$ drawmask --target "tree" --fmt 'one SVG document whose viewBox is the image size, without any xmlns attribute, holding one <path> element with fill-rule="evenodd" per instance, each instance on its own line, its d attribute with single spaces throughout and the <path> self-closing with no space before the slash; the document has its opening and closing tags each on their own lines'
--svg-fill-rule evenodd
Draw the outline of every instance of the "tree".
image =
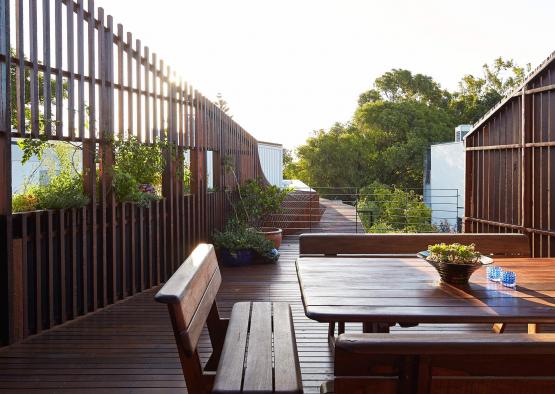
<svg viewBox="0 0 555 394">
<path fill-rule="evenodd" d="M 441 89 L 440 85 L 430 77 L 422 74 L 412 74 L 409 70 L 399 69 L 394 69 L 377 78 L 374 83 L 374 88 L 362 93 L 359 98 L 358 104 L 361 106 L 367 102 L 386 101 L 392 102 L 415 101 L 423 103 L 432 106 L 448 107 L 447 106 L 451 97 L 450 93 L 445 90 Z"/>
<path fill-rule="evenodd" d="M 227 102 L 224 98 L 223 100 L 223 95 L 219 92 L 218 91 L 216 98 L 216 103 L 215 101 L 216 106 L 220 108 L 223 112 L 229 115 L 229 112 L 230 110 Z M 231 116 L 230 116 L 231 118 L 233 117 Z"/>
<path fill-rule="evenodd" d="M 430 106 L 422 102 L 410 100 L 403 102 L 380 101 L 372 103 L 367 103 L 357 109 L 354 120 L 358 132 L 363 135 L 366 144 L 364 156 L 371 158 L 374 171 L 368 173 L 373 174 L 371 181 L 376 181 L 405 188 L 420 188 L 422 184 L 424 154 L 427 147 L 431 144 L 448 140 L 452 134 L 452 130 L 456 123 L 448 110 L 441 107 Z"/>
<path fill-rule="evenodd" d="M 298 163 L 294 160 L 292 151 L 289 149 L 283 149 L 283 179 L 298 179 L 298 173 L 299 169 L 298 167 Z"/>
<path fill-rule="evenodd" d="M 373 166 L 374 162 L 369 154 L 370 141 L 366 141 L 367 134 L 361 132 L 352 124 L 344 125 L 337 123 L 329 131 L 318 130 L 308 139 L 306 144 L 297 149 L 298 162 L 296 162 L 298 178 L 312 187 L 343 187 L 364 186 L 376 176 Z"/>
<path fill-rule="evenodd" d="M 428 75 L 414 74 L 407 70 L 394 69 L 375 79 L 373 87 L 360 95 L 352 122 L 345 125 L 335 124 L 328 130 L 319 130 L 296 150 L 297 160 L 287 164 L 287 169 L 294 169 L 296 177 L 314 187 L 362 187 L 375 181 L 404 188 L 422 188 L 423 167 L 425 151 L 432 144 L 452 140 L 453 128 L 459 124 L 475 122 L 490 108 L 512 89 L 522 83 L 531 66 L 519 67 L 514 61 L 498 58 L 490 65 L 483 65 L 483 77 L 464 75 L 456 92 L 450 92 L 444 89 Z"/>
<path fill-rule="evenodd" d="M 493 107 L 506 95 L 511 91 L 522 84 L 530 71 L 531 67 L 529 63 L 524 66 L 518 66 L 512 59 L 506 60 L 500 57 L 493 60 L 491 65 L 483 64 L 483 77 L 476 77 L 470 74 L 465 75 L 459 83 L 459 90 L 455 92 L 451 101 L 450 106 L 454 112 L 456 117 L 460 123 L 474 123 L 480 119 L 489 109 Z"/>
</svg>

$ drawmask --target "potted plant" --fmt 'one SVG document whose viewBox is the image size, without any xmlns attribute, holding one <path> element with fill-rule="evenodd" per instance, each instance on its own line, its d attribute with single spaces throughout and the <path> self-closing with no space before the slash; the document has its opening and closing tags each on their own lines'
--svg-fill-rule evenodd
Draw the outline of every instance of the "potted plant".
<svg viewBox="0 0 555 394">
<path fill-rule="evenodd" d="M 427 253 L 423 254 L 425 258 L 438 272 L 442 280 L 447 283 L 454 284 L 467 284 L 471 275 L 482 265 L 481 258 L 481 254 L 475 250 L 475 245 L 462 245 L 458 243 L 450 244 L 442 243 L 428 246 Z"/>
<path fill-rule="evenodd" d="M 217 251 L 219 259 L 223 264 L 231 266 L 241 266 L 250 264 L 257 258 L 266 261 L 276 261 L 279 255 L 272 242 L 265 239 L 263 235 L 242 223 L 235 220 L 230 220 L 223 231 L 214 233 L 213 241 Z"/>
<path fill-rule="evenodd" d="M 240 220 L 260 233 L 267 239 L 274 243 L 275 248 L 279 248 L 282 240 L 282 229 L 274 227 L 264 227 L 271 215 L 281 212 L 281 205 L 289 191 L 288 189 L 281 189 L 274 185 L 264 184 L 260 179 L 248 181 L 243 185 L 239 187 L 240 194 L 240 198 L 237 204 L 237 213 Z"/>
<path fill-rule="evenodd" d="M 238 189 L 239 198 L 237 202 L 231 202 L 235 212 L 236 220 L 240 221 L 251 227 L 261 234 L 267 239 L 273 242 L 276 249 L 280 247 L 282 239 L 282 229 L 274 227 L 265 227 L 264 225 L 272 215 L 280 212 L 282 203 L 291 189 L 283 189 L 276 186 L 265 183 L 260 179 L 256 179 L 248 180 L 245 184 L 240 185 L 237 178 L 232 156 L 225 156 L 223 160 L 222 164 L 226 173 L 230 172 L 233 176 Z"/>
</svg>

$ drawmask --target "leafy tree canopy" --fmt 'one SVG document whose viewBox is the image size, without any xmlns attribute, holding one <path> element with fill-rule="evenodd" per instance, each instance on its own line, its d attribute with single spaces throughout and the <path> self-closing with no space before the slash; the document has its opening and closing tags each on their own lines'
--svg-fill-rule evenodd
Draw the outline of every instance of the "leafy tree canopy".
<svg viewBox="0 0 555 394">
<path fill-rule="evenodd" d="M 399 69 L 394 69 L 377 78 L 374 83 L 374 89 L 365 92 L 360 95 L 358 104 L 360 106 L 368 102 L 372 102 L 384 100 L 392 102 L 415 101 L 430 105 L 446 107 L 450 99 L 450 93 L 445 90 L 441 89 L 440 85 L 429 76 L 421 74 L 412 74 L 409 70 Z"/>
<path fill-rule="evenodd" d="M 460 80 L 458 91 L 450 92 L 442 88 L 432 77 L 421 74 L 414 74 L 408 70 L 394 69 L 375 79 L 373 87 L 360 95 L 353 119 L 349 124 L 335 124 L 328 130 L 318 130 L 296 151 L 297 161 L 288 161 L 285 166 L 287 178 L 297 178 L 314 187 L 362 187 L 375 181 L 404 188 L 418 188 L 422 186 L 424 152 L 430 144 L 452 140 L 454 126 L 461 124 L 474 123 L 506 94 L 522 83 L 531 66 L 520 67 L 512 60 L 497 58 L 492 63 L 483 65 L 483 76 L 466 75 Z"/>
</svg>

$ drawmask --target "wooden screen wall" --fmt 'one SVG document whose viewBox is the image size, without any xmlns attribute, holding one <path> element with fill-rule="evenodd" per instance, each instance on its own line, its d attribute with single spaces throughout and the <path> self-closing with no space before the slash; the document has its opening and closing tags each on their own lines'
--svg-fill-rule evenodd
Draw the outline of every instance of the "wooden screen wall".
<svg viewBox="0 0 555 394">
<path fill-rule="evenodd" d="M 555 65 L 550 57 L 541 67 L 536 70 L 525 86 L 484 119 L 474 133 L 466 139 L 466 181 L 465 232 L 519 232 L 528 233 L 530 237 L 533 257 L 555 256 L 555 176 L 554 160 L 555 148 Z"/>
<path fill-rule="evenodd" d="M 223 157 L 231 158 L 239 181 L 263 176 L 259 162 L 256 140 L 204 96 L 175 76 L 173 70 L 148 47 L 118 24 L 101 8 L 96 9 L 93 0 L 0 0 L 0 225 L 0 241 L 1 343 L 11 343 L 107 305 L 163 282 L 179 265 L 196 243 L 207 240 L 214 230 L 222 227 L 229 212 L 229 202 L 235 193 L 223 191 L 235 185 L 234 179 L 221 168 Z M 82 144 L 84 185 L 91 202 L 85 208 L 17 213 L 11 213 L 11 143 L 17 138 L 38 138 L 42 135 L 50 141 L 59 140 Z M 177 157 L 168 152 L 162 187 L 163 199 L 144 209 L 132 203 L 117 203 L 110 191 L 111 179 L 109 170 L 113 163 L 112 139 L 129 139 L 133 135 L 145 144 L 167 139 L 177 147 Z M 190 151 L 192 180 L 190 193 L 185 192 L 180 174 L 186 149 Z M 206 153 L 213 150 L 214 192 L 206 189 Z M 15 72 L 15 86 L 10 86 L 10 71 Z M 96 180 L 97 165 L 101 175 L 98 184 Z M 191 61 L 203 61 L 191 53 Z M 188 51 L 184 45 L 175 50 Z M 15 120 L 10 117 L 14 109 Z M 96 164 L 95 151 L 99 152 Z"/>
</svg>

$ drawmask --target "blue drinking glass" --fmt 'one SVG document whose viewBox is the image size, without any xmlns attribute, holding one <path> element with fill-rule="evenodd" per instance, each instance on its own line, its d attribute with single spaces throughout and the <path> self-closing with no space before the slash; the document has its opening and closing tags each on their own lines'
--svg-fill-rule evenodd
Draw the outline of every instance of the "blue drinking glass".
<svg viewBox="0 0 555 394">
<path fill-rule="evenodd" d="M 499 282 L 500 282 L 502 277 L 503 271 L 501 267 L 497 266 L 488 266 L 487 269 L 487 277 L 490 281 Z"/>
<path fill-rule="evenodd" d="M 503 286 L 513 288 L 517 287 L 516 286 L 516 273 L 511 271 L 504 271 L 502 274 L 502 282 Z"/>
</svg>

